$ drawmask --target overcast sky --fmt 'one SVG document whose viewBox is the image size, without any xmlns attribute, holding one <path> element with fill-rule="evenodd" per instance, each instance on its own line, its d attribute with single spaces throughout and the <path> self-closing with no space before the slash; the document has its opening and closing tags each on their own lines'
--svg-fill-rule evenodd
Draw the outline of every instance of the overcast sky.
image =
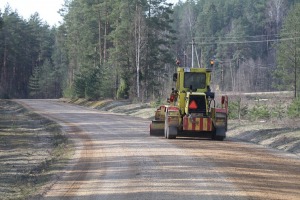
<svg viewBox="0 0 300 200">
<path fill-rule="evenodd" d="M 25 19 L 29 19 L 30 16 L 36 12 L 38 12 L 40 16 L 40 18 L 47 22 L 50 26 L 56 25 L 54 24 L 59 25 L 59 21 L 63 21 L 62 20 L 61 16 L 57 13 L 58 11 L 62 6 L 64 2 L 64 0 L 0 0 L 0 8 L 2 12 L 8 3 L 10 3 L 9 4 L 13 10 L 17 10 L 19 15 L 23 17 Z M 168 2 L 172 3 L 176 3 L 179 1 L 177 0 L 168 0 Z"/>
</svg>

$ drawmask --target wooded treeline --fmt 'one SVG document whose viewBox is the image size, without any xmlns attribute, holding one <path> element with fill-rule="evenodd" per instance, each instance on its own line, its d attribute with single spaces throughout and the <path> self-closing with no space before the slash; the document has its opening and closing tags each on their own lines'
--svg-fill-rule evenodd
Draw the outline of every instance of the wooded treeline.
<svg viewBox="0 0 300 200">
<path fill-rule="evenodd" d="M 56 29 L 50 29 L 48 25 L 44 24 L 37 14 L 32 15 L 32 16 L 27 22 L 20 16 L 16 12 L 12 12 L 8 6 L 2 15 L 1 13 L 0 46 L 0 97 L 5 98 L 26 98 L 31 97 L 48 98 L 52 97 L 53 98 L 61 96 L 61 88 L 62 76 L 57 75 L 58 71 L 56 63 L 54 61 L 56 55 L 54 49 Z"/>
<path fill-rule="evenodd" d="M 210 60 L 215 60 L 213 80 L 215 90 L 241 92 L 272 91 L 276 89 L 285 90 L 295 90 L 294 80 L 295 76 L 290 67 L 296 68 L 300 69 L 299 64 L 292 63 L 290 55 L 295 55 L 295 60 L 298 54 L 290 49 L 290 54 L 279 50 L 282 43 L 289 47 L 292 42 L 295 50 L 300 47 L 298 43 L 300 34 L 299 27 L 299 20 L 300 15 L 296 13 L 299 8 L 298 1 L 276 0 L 200 0 L 198 1 L 187 1 L 184 3 L 180 3 L 174 7 L 174 24 L 177 28 L 178 32 L 178 40 L 176 48 L 179 53 L 178 55 L 183 61 L 185 66 L 207 66 Z M 283 81 L 283 74 L 290 79 Z M 287 16 L 293 16 L 291 20 L 287 21 Z M 282 74 L 276 73 L 280 71 L 284 73 Z M 288 27 L 283 25 L 291 24 Z"/>
<path fill-rule="evenodd" d="M 8 6 L 0 15 L 0 98 L 56 98 L 64 96 L 94 99 L 109 98 L 127 98 L 140 101 L 153 100 L 167 97 L 172 86 L 172 74 L 176 71 L 175 61 L 178 57 L 181 62 L 181 66 L 194 67 L 207 67 L 211 58 L 215 61 L 213 77 L 213 90 L 242 92 L 284 90 L 294 90 L 296 95 L 300 87 L 298 77 L 299 72 L 300 26 L 299 22 L 300 12 L 299 0 L 199 0 L 180 2 L 174 6 L 163 0 L 65 0 L 65 4 L 60 11 L 64 19 L 63 23 L 56 27 L 49 27 L 37 14 L 33 14 L 30 19 L 26 20 Z"/>
</svg>

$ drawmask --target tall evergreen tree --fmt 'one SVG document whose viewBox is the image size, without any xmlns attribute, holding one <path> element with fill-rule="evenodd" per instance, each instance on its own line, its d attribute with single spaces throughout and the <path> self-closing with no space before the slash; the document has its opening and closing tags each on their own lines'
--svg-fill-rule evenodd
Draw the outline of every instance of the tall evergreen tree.
<svg viewBox="0 0 300 200">
<path fill-rule="evenodd" d="M 41 68 L 38 67 L 34 68 L 33 72 L 29 79 L 28 85 L 29 93 L 28 97 L 31 98 L 39 98 L 40 96 L 40 91 L 41 93 L 40 86 L 40 79 L 41 81 L 40 74 L 40 69 Z"/>
<path fill-rule="evenodd" d="M 163 83 L 164 73 L 159 73 L 165 71 L 165 63 L 169 63 L 172 57 L 169 53 L 171 40 L 170 36 L 171 30 L 171 20 L 169 16 L 171 13 L 171 7 L 162 0 L 154 0 L 150 1 L 142 0 L 121 1 L 119 0 L 109 1 L 103 0 L 87 1 L 75 0 L 70 2 L 66 1 L 66 10 L 68 10 L 64 17 L 67 40 L 66 45 L 68 50 L 69 72 L 69 86 L 78 78 L 76 86 L 85 87 L 84 91 L 89 91 L 91 87 L 95 87 L 88 84 L 79 84 L 82 80 L 91 78 L 88 74 L 97 69 L 97 88 L 90 91 L 99 91 L 101 91 L 101 98 L 110 97 L 133 98 L 141 98 L 145 99 L 149 97 L 149 91 L 153 91 L 153 85 L 157 86 Z M 154 73 L 156 73 L 157 80 L 152 79 Z M 77 90 L 81 94 L 83 90 Z M 89 82 L 89 80 L 84 80 L 85 83 Z"/>
<path fill-rule="evenodd" d="M 299 74 L 300 70 L 300 55 L 299 57 L 300 49 L 300 24 L 299 20 L 300 14 L 300 3 L 296 3 L 284 21 L 283 28 L 280 34 L 280 42 L 277 48 L 277 59 L 278 65 L 275 74 L 276 80 L 275 84 L 278 89 L 289 90 L 293 89 L 295 98 L 299 96 L 300 86 Z"/>
</svg>

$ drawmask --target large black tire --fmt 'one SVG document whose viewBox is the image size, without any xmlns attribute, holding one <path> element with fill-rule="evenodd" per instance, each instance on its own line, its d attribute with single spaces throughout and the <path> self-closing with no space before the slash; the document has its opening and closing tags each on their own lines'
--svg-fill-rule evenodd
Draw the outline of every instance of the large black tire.
<svg viewBox="0 0 300 200">
<path fill-rule="evenodd" d="M 166 129 L 166 138 L 169 139 L 176 139 L 177 131 L 177 127 L 175 126 L 167 126 Z"/>
<path fill-rule="evenodd" d="M 218 141 L 222 141 L 226 138 L 223 136 L 213 136 L 213 138 L 211 139 Z"/>
<path fill-rule="evenodd" d="M 168 113 L 166 109 L 165 116 L 165 120 L 164 133 L 165 138 L 167 138 L 168 126 L 169 128 L 168 121 Z"/>
<path fill-rule="evenodd" d="M 169 126 L 168 123 L 167 119 L 166 121 L 165 119 L 164 133 L 165 138 L 167 138 L 167 131 L 169 130 L 167 130 Z M 166 114 L 166 116 L 167 116 L 167 115 Z"/>
<path fill-rule="evenodd" d="M 217 136 L 216 133 L 217 130 L 214 128 L 214 130 L 212 132 L 212 140 L 221 141 L 222 141 L 227 137 L 223 136 Z"/>
<path fill-rule="evenodd" d="M 165 138 L 170 139 L 176 139 L 177 131 L 177 127 L 173 126 L 169 126 L 168 119 L 168 112 L 166 112 L 165 117 L 165 125 L 164 132 Z"/>
</svg>

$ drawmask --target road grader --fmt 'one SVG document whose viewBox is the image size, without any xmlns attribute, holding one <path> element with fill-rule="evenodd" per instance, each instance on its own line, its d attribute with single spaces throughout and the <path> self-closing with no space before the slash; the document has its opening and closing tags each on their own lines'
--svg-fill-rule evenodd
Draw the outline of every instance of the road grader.
<svg viewBox="0 0 300 200">
<path fill-rule="evenodd" d="M 222 96 L 219 108 L 216 106 L 215 93 L 211 91 L 210 84 L 212 70 L 207 68 L 184 68 L 178 66 L 177 71 L 173 76 L 173 80 L 176 85 L 176 89 L 172 88 L 172 91 L 168 100 L 168 105 L 162 105 L 156 110 L 154 119 L 150 125 L 150 136 L 163 136 L 168 139 L 174 139 L 178 136 L 189 137 L 208 137 L 213 139 L 222 141 L 226 137 L 228 114 L 228 96 Z"/>
</svg>

